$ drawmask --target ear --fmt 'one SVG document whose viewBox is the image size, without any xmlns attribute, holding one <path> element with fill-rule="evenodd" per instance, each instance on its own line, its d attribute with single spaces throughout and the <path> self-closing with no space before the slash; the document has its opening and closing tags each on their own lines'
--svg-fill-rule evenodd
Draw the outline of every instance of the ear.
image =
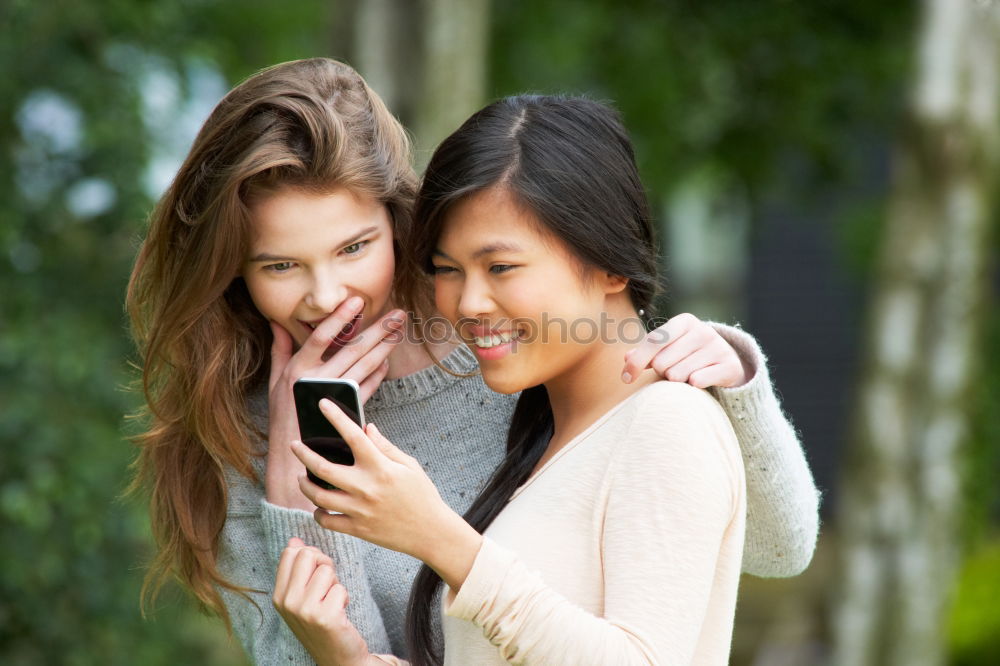
<svg viewBox="0 0 1000 666">
<path fill-rule="evenodd" d="M 610 294 L 619 293 L 626 289 L 628 285 L 628 279 L 622 276 L 609 273 L 604 273 L 602 279 L 602 285 L 605 294 Z"/>
</svg>

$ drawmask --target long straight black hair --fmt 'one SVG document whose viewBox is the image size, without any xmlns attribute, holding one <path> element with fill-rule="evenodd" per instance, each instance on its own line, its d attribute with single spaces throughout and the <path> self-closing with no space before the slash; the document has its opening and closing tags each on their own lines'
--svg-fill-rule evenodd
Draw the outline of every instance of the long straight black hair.
<svg viewBox="0 0 1000 666">
<path fill-rule="evenodd" d="M 648 203 L 639 175 L 631 143 L 616 111 L 603 104 L 585 98 L 525 95 L 501 99 L 476 113 L 438 147 L 430 161 L 416 202 L 412 242 L 416 260 L 430 272 L 431 259 L 450 209 L 465 197 L 493 188 L 502 188 L 568 247 L 581 263 L 628 279 L 627 289 L 633 306 L 651 318 L 651 305 L 657 290 L 656 253 Z M 525 389 L 519 397 L 508 432 L 506 458 L 463 517 L 482 533 L 506 505 L 514 491 L 528 478 L 546 448 L 553 426 L 551 407 L 544 385 Z M 431 605 L 441 579 L 425 564 L 416 577 L 410 596 L 406 631 L 409 661 L 416 666 L 439 664 L 442 656 L 434 640 Z"/>
</svg>

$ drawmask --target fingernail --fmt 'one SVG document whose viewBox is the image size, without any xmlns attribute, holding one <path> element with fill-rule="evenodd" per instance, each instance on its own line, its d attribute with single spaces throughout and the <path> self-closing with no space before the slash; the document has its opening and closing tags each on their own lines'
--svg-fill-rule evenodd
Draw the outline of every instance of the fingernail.
<svg viewBox="0 0 1000 666">
<path fill-rule="evenodd" d="M 363 298 L 355 296 L 348 299 L 347 305 L 350 310 L 355 311 L 359 310 L 363 307 L 364 303 Z"/>
<path fill-rule="evenodd" d="M 626 372 L 622 374 L 622 381 L 625 383 L 630 383 L 632 380 L 630 373 Z"/>
</svg>

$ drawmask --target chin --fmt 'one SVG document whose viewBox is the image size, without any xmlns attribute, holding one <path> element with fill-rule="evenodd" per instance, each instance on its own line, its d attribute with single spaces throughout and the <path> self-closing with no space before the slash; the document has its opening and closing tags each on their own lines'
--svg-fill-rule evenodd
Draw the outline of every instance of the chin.
<svg viewBox="0 0 1000 666">
<path fill-rule="evenodd" d="M 496 374 L 483 372 L 482 375 L 484 381 L 489 388 L 495 392 L 508 395 L 517 393 L 536 384 L 523 381 L 519 381 L 517 378 L 509 376 L 499 376 Z"/>
</svg>

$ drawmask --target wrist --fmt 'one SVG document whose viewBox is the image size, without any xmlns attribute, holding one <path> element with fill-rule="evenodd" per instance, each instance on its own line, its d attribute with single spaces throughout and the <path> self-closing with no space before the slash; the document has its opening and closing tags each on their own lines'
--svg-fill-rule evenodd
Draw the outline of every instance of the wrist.
<svg viewBox="0 0 1000 666">
<path fill-rule="evenodd" d="M 305 471 L 304 467 L 296 468 L 288 461 L 280 462 L 271 460 L 270 455 L 264 477 L 265 498 L 269 503 L 287 508 L 306 510 L 311 512 L 314 508 L 311 502 L 302 493 L 298 485 L 298 477 Z"/>
<path fill-rule="evenodd" d="M 758 375 L 762 367 L 765 367 L 766 360 L 753 337 L 738 327 L 716 322 L 708 322 L 724 341 L 733 349 L 741 365 L 744 377 L 742 382 L 725 387 L 718 388 L 741 389 L 750 384 Z"/>
<path fill-rule="evenodd" d="M 743 377 L 742 381 L 734 385 L 732 388 L 740 388 L 747 385 L 754 377 L 756 373 L 756 367 L 753 362 L 745 358 L 737 350 L 737 356 L 743 369 Z"/>
<path fill-rule="evenodd" d="M 387 664 L 391 665 L 398 662 L 393 662 L 386 659 L 382 656 L 377 654 L 369 654 L 363 662 L 359 662 L 360 666 L 384 666 Z"/>
<path fill-rule="evenodd" d="M 456 591 L 461 587 L 469 573 L 482 544 L 483 537 L 459 515 L 448 509 L 450 514 L 443 523 L 441 530 L 436 533 L 436 538 L 432 540 L 424 540 L 427 550 L 417 557 L 423 561 L 440 576 L 447 585 Z"/>
</svg>

